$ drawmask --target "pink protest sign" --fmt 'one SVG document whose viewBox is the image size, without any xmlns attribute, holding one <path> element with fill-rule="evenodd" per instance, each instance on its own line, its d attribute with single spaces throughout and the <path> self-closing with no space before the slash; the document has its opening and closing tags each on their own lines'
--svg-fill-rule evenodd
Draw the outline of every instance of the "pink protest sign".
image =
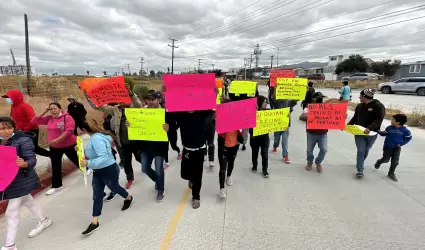
<svg viewBox="0 0 425 250">
<path fill-rule="evenodd" d="M 256 127 L 256 112 L 257 98 L 252 98 L 245 100 L 225 103 L 218 105 L 216 109 L 216 130 L 218 134 L 222 133 L 236 130 Z"/>
<path fill-rule="evenodd" d="M 4 191 L 12 182 L 15 178 L 18 172 L 19 168 L 17 164 L 16 165 L 17 154 L 16 149 L 15 147 L 5 146 L 0 146 L 0 191 Z"/>
<path fill-rule="evenodd" d="M 191 111 L 202 110 L 211 110 L 216 108 L 216 90 L 215 92 L 216 85 L 215 74 L 185 74 L 175 75 L 167 74 L 162 76 L 166 88 L 165 97 L 167 112 Z"/>
</svg>

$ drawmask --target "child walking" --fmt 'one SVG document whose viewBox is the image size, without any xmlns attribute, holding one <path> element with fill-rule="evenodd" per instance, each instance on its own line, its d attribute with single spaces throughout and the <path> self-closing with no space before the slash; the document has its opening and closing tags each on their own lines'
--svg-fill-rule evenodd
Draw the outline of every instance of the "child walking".
<svg viewBox="0 0 425 250">
<path fill-rule="evenodd" d="M 250 145 L 252 149 L 252 162 L 253 166 L 252 168 L 252 172 L 256 173 L 258 164 L 258 154 L 261 149 L 262 165 L 262 170 L 264 179 L 269 177 L 268 168 L 268 152 L 270 141 L 269 134 L 260 135 L 256 136 L 253 136 L 253 128 L 249 129 L 250 137 Z M 266 97 L 260 95 L 257 98 L 257 104 L 258 110 L 267 110 L 268 101 Z"/>
<path fill-rule="evenodd" d="M 399 181 L 398 180 L 395 174 L 396 167 L 398 166 L 401 151 L 401 147 L 405 145 L 411 141 L 412 137 L 411 132 L 404 125 L 407 121 L 406 115 L 402 114 L 397 114 L 393 116 L 391 121 L 391 125 L 386 128 L 385 131 L 378 131 L 379 134 L 386 137 L 384 143 L 383 151 L 383 155 L 381 159 L 377 160 L 375 164 L 375 169 L 379 169 L 382 163 L 387 163 L 391 160 L 390 168 L 388 174 L 388 178 L 396 182 Z"/>
</svg>

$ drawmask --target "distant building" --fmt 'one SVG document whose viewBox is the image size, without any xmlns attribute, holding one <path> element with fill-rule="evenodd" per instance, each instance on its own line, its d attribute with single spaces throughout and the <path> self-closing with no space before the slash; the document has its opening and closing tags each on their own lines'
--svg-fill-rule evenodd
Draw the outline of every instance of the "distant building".
<svg viewBox="0 0 425 250">
<path fill-rule="evenodd" d="M 425 59 L 424 61 L 420 61 L 407 63 L 402 63 L 399 68 L 396 72 L 394 76 L 395 79 L 406 77 L 425 77 Z"/>
<path fill-rule="evenodd" d="M 14 66 L 10 65 L 8 66 L 0 66 L 0 75 L 5 75 L 3 76 L 12 75 L 16 75 L 25 76 L 27 73 L 27 69 L 26 65 L 18 65 Z M 31 74 L 35 74 L 35 70 L 34 67 L 31 66 Z"/>
</svg>

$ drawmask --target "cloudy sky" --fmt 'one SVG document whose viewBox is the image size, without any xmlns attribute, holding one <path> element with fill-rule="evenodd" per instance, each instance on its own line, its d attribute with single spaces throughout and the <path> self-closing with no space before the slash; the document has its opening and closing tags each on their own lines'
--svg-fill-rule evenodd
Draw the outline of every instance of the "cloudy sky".
<svg viewBox="0 0 425 250">
<path fill-rule="evenodd" d="M 175 72 L 196 68 L 200 59 L 202 69 L 219 68 L 225 69 L 244 66 L 244 58 L 250 58 L 258 42 L 262 50 L 259 65 L 270 65 L 270 56 L 275 55 L 273 65 L 275 65 L 279 47 L 279 65 L 308 61 L 319 61 L 326 62 L 329 55 L 359 53 L 374 60 L 398 58 L 404 61 L 425 60 L 425 2 L 421 0 L 359 0 L 355 1 L 339 0 L 173 0 L 70 0 L 10 0 L 0 6 L 0 65 L 12 64 L 10 49 L 14 51 L 18 64 L 25 64 L 24 13 L 29 17 L 30 50 L 31 62 L 38 73 L 83 74 L 88 70 L 94 75 L 106 71 L 110 74 L 123 70 L 128 73 L 128 63 L 132 72 L 138 72 L 140 68 L 140 57 L 144 57 L 144 69 L 166 71 L 171 65 L 170 37 L 177 39 L 175 53 Z"/>
</svg>

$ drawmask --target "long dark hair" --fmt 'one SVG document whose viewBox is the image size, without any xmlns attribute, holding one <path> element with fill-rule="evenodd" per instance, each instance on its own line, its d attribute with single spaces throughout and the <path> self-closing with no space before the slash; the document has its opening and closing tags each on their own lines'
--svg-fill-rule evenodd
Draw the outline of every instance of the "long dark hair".
<svg viewBox="0 0 425 250">
<path fill-rule="evenodd" d="M 12 118 L 8 117 L 0 117 L 0 124 L 1 124 L 6 127 L 14 127 L 12 128 L 16 129 L 16 124 L 14 120 Z"/>
<path fill-rule="evenodd" d="M 92 119 L 88 120 L 87 120 L 82 123 L 82 129 L 87 132 L 90 133 L 100 133 L 111 136 L 113 139 L 113 140 L 117 141 L 118 139 L 118 137 L 111 132 L 105 130 L 96 120 Z"/>
</svg>

